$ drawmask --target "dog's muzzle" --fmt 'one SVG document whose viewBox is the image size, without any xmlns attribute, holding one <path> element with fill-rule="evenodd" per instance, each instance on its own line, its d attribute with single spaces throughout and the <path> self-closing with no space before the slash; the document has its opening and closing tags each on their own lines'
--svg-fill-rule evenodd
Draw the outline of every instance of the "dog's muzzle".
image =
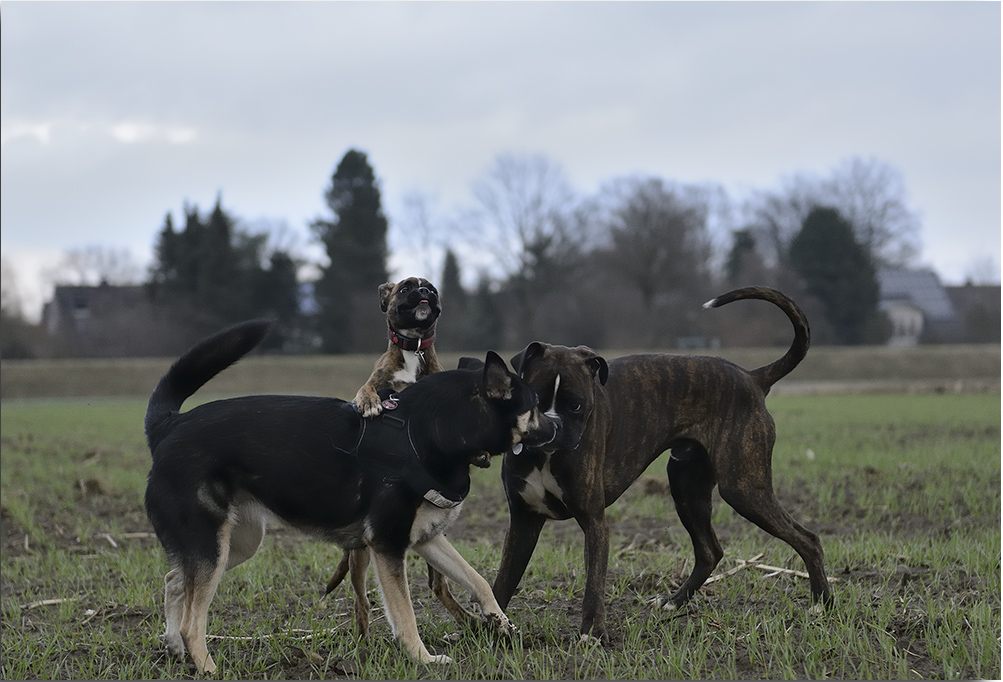
<svg viewBox="0 0 1003 682">
<path fill-rule="evenodd" d="M 519 455 L 525 448 L 536 449 L 541 449 L 552 443 L 557 439 L 561 429 L 561 424 L 559 420 L 546 415 L 541 415 L 543 423 L 551 428 L 539 427 L 532 432 L 524 435 L 519 443 L 514 443 L 511 449 L 512 454 Z"/>
</svg>

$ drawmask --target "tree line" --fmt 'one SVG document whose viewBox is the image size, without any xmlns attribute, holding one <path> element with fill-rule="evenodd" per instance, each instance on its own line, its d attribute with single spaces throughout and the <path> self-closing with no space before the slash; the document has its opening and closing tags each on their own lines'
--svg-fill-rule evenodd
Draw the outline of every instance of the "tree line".
<svg viewBox="0 0 1003 682">
<path fill-rule="evenodd" d="M 438 285 L 444 303 L 437 344 L 444 350 L 514 349 L 532 340 L 628 349 L 723 345 L 782 345 L 788 341 L 789 325 L 769 308 L 750 303 L 711 313 L 701 312 L 701 303 L 730 288 L 755 284 L 779 287 L 800 302 L 810 317 L 816 342 L 842 344 L 881 343 L 888 335 L 887 324 L 878 310 L 877 267 L 907 265 L 918 252 L 918 218 L 906 207 L 904 186 L 897 171 L 876 160 L 850 159 L 826 177 L 794 176 L 779 189 L 757 193 L 739 211 L 719 186 L 682 184 L 650 175 L 613 179 L 589 197 L 576 195 L 560 166 L 542 156 L 500 155 L 472 187 L 473 205 L 445 216 L 436 215 L 431 198 L 417 193 L 407 197 L 406 232 L 417 236 L 414 252 L 438 271 L 400 273 L 425 276 Z M 274 243 L 274 235 L 252 231 L 222 206 L 221 196 L 207 214 L 187 204 L 178 225 L 169 211 L 156 237 L 154 259 L 143 283 L 151 304 L 197 337 L 232 322 L 262 315 L 277 320 L 269 349 L 278 352 L 372 352 L 382 346 L 384 318 L 377 305 L 377 287 L 389 279 L 388 220 L 384 212 L 379 182 L 366 152 L 350 148 L 339 161 L 323 194 L 329 214 L 309 223 L 311 237 L 324 248 L 325 260 L 314 263 Z"/>
</svg>

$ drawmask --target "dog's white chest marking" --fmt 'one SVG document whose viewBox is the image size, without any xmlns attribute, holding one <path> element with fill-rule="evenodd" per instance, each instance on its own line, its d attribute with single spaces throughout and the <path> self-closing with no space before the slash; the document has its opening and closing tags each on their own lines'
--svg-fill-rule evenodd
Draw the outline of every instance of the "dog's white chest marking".
<svg viewBox="0 0 1003 682">
<path fill-rule="evenodd" d="M 411 529 L 410 538 L 412 544 L 421 543 L 437 535 L 443 534 L 455 521 L 458 517 L 462 506 L 462 502 L 455 507 L 443 509 L 424 501 L 419 507 L 416 513 L 414 522 Z"/>
<path fill-rule="evenodd" d="M 545 499 L 548 492 L 563 503 L 563 492 L 550 469 L 550 457 L 546 456 L 541 468 L 533 469 L 524 479 L 525 485 L 521 493 L 523 499 L 531 509 L 545 516 L 553 516 L 546 503 Z"/>
<path fill-rule="evenodd" d="M 404 360 L 405 366 L 393 375 L 393 380 L 409 384 L 417 382 L 417 375 L 421 362 L 421 356 L 417 353 L 405 351 L 402 353 Z"/>
</svg>

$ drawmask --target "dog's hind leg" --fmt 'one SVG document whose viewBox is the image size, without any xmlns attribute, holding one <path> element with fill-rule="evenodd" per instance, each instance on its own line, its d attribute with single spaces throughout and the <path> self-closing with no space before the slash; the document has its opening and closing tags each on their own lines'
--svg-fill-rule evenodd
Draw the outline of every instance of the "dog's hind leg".
<svg viewBox="0 0 1003 682">
<path fill-rule="evenodd" d="M 783 507 L 775 496 L 768 468 L 762 474 L 755 476 L 744 476 L 741 481 L 723 480 L 719 481 L 719 490 L 722 498 L 743 516 L 767 532 L 789 544 L 801 557 L 807 567 L 813 600 L 823 606 L 829 606 L 832 602 L 831 590 L 825 570 L 823 549 L 818 536 L 801 525 Z"/>
<path fill-rule="evenodd" d="M 373 557 L 385 612 L 395 637 L 404 647 L 412 658 L 422 663 L 432 663 L 447 664 L 453 662 L 450 657 L 442 655 L 434 656 L 428 652 L 418 633 L 417 625 L 409 590 L 403 553 L 399 556 L 385 554 L 373 551 Z"/>
<path fill-rule="evenodd" d="M 343 580 L 349 573 L 349 561 L 352 550 L 346 550 L 343 554 L 342 558 L 328 582 L 324 594 L 325 597 L 338 587 Z"/>
<path fill-rule="evenodd" d="M 369 549 L 360 550 L 346 550 L 326 586 L 325 597 L 333 591 L 343 581 L 346 576 L 350 576 L 354 597 L 354 624 L 361 638 L 367 636 L 369 627 L 369 614 L 371 609 L 366 586 L 369 561 Z"/>
<path fill-rule="evenodd" d="M 480 576 L 448 541 L 443 535 L 439 534 L 424 542 L 414 545 L 413 549 L 440 573 L 461 585 L 471 592 L 480 605 L 486 619 L 492 628 L 505 636 L 510 636 L 514 628 L 495 598 L 490 586 L 484 578 Z M 465 613 L 460 606 L 456 603 L 456 607 Z M 472 614 L 468 615 L 476 619 Z"/>
<path fill-rule="evenodd" d="M 354 610 L 355 624 L 361 637 L 366 637 L 368 633 L 371 604 L 368 598 L 367 589 L 367 576 L 370 557 L 368 548 L 356 550 L 350 550 L 346 552 L 349 565 L 350 577 L 354 595 Z"/>
<path fill-rule="evenodd" d="M 200 673 L 215 673 L 216 665 L 208 651 L 206 641 L 206 629 L 208 610 L 222 576 L 228 566 L 229 560 L 232 523 L 228 518 L 219 529 L 217 534 L 215 560 L 206 562 L 206 558 L 192 557 L 185 564 L 184 570 L 185 606 L 180 630 L 193 660 Z"/>
<path fill-rule="evenodd" d="M 723 551 L 712 526 L 712 492 L 715 485 L 714 475 L 706 451 L 696 442 L 685 442 L 674 445 L 666 468 L 671 492 L 677 513 L 692 541 L 695 557 L 694 567 L 689 576 L 670 598 L 659 597 L 652 601 L 655 606 L 668 610 L 680 607 L 703 585 L 723 556 Z"/>
<path fill-rule="evenodd" d="M 165 584 L 164 595 L 166 629 L 165 638 L 167 651 L 172 655 L 183 658 L 185 653 L 184 643 L 181 633 L 181 625 L 184 614 L 185 604 L 185 581 L 181 567 L 176 567 L 167 573 L 164 580 Z"/>
</svg>

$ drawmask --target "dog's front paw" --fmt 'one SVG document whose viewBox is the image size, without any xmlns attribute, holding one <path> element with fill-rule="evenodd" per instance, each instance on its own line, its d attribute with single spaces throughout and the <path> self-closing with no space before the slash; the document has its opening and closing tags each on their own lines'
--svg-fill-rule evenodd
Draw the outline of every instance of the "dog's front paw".
<svg viewBox="0 0 1003 682">
<path fill-rule="evenodd" d="M 515 633 L 517 629 L 504 613 L 491 613 L 484 615 L 485 622 L 491 630 L 499 634 L 505 638 L 510 638 Z"/>
<path fill-rule="evenodd" d="M 445 665 L 450 664 L 454 661 L 451 657 L 444 655 L 428 655 L 427 657 L 423 658 L 421 662 L 424 664 Z"/>
<path fill-rule="evenodd" d="M 677 604 L 668 596 L 661 595 L 647 601 L 647 605 L 652 609 L 670 612 L 677 610 L 678 608 Z"/>
<path fill-rule="evenodd" d="M 216 672 L 217 667 L 210 654 L 206 653 L 205 658 L 201 660 L 193 656 L 196 667 L 201 674 L 208 675 L 212 675 Z"/>
<path fill-rule="evenodd" d="M 175 635 L 168 634 L 165 639 L 166 649 L 169 655 L 175 658 L 182 659 L 184 658 L 186 652 L 183 640 L 179 633 Z"/>
<path fill-rule="evenodd" d="M 378 394 L 364 385 L 357 393 L 353 402 L 360 413 L 364 418 L 371 418 L 380 415 L 383 410 L 382 404 Z"/>
</svg>

